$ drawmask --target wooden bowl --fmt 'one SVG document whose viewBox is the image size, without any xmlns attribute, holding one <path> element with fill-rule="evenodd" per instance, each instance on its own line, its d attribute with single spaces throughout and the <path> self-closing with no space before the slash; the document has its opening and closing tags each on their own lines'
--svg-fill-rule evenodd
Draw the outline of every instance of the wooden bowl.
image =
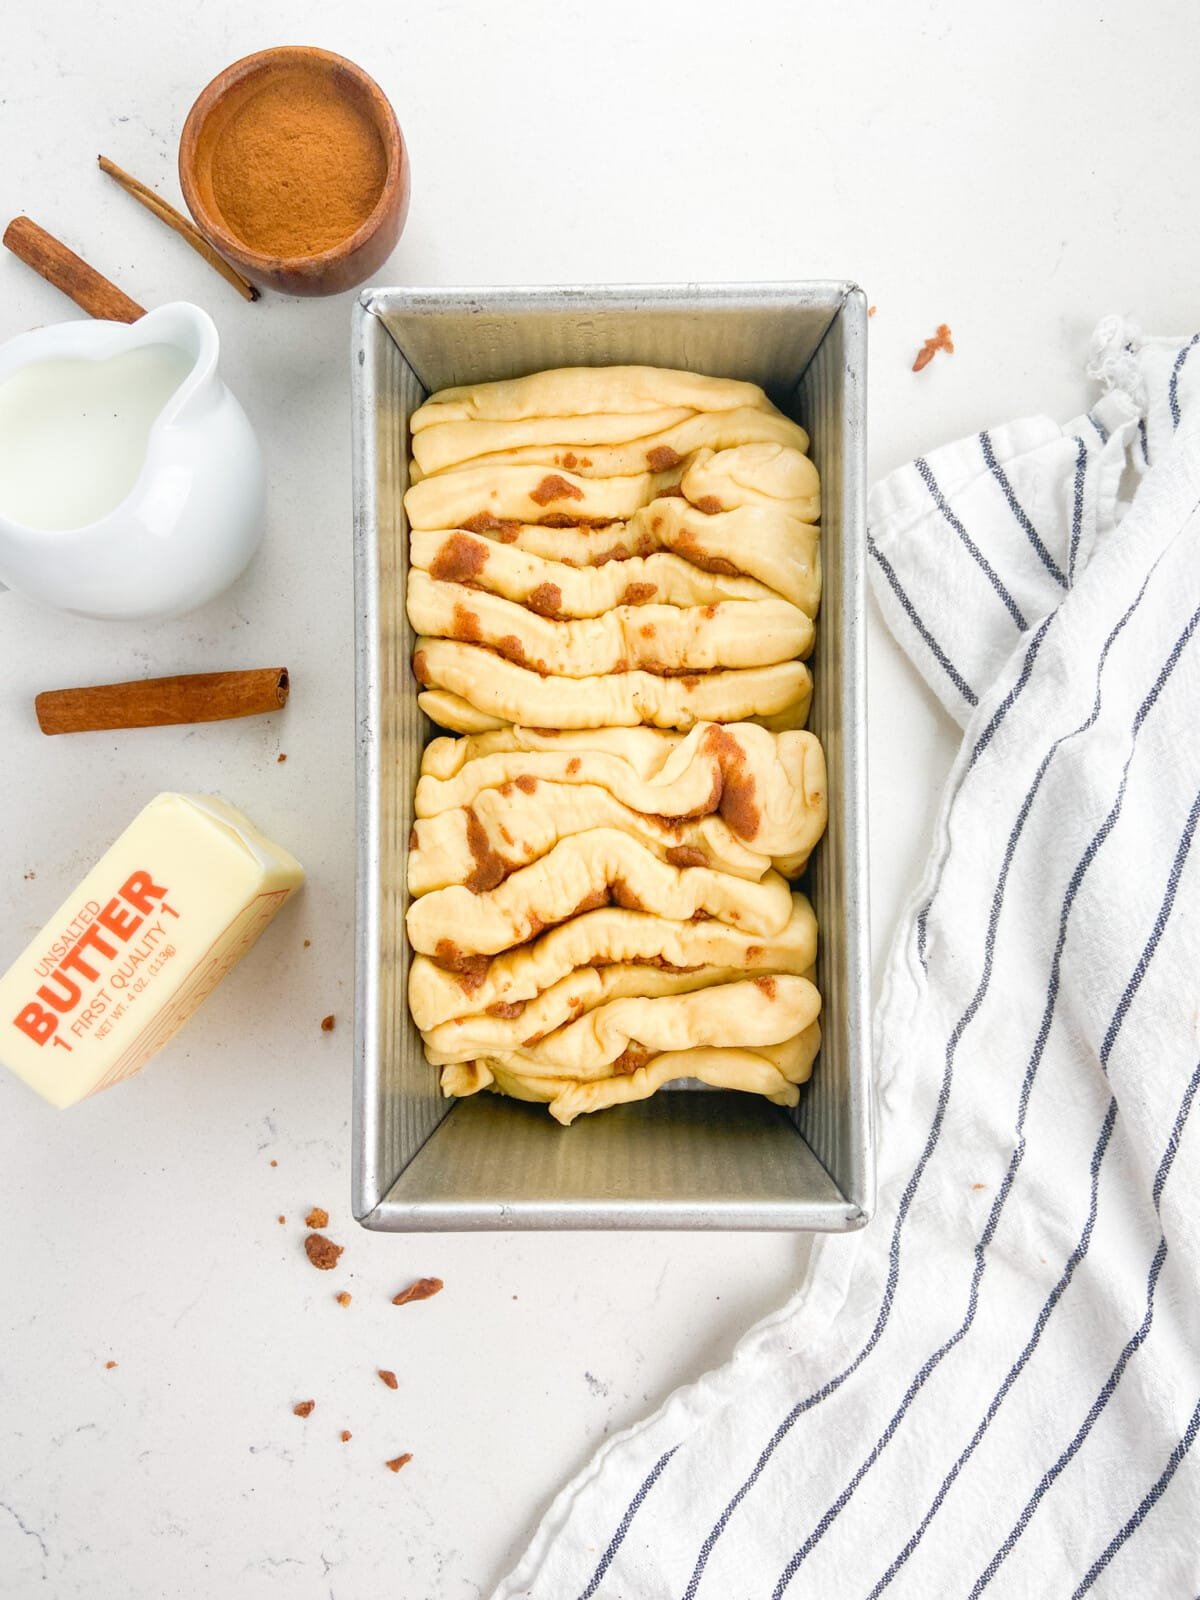
<svg viewBox="0 0 1200 1600">
<path fill-rule="evenodd" d="M 321 296 L 351 289 L 376 273 L 395 246 L 406 220 L 410 195 L 410 168 L 403 137 L 392 107 L 374 80 L 354 63 L 335 54 L 313 47 L 280 47 L 252 54 L 232 64 L 209 83 L 192 106 L 181 133 L 179 171 L 182 191 L 195 222 L 214 247 L 254 283 L 296 296 Z M 219 202 L 213 183 L 214 155 L 226 130 L 250 97 L 271 84 L 311 74 L 313 86 L 348 103 L 376 130 L 382 145 L 385 166 L 377 201 L 361 225 L 326 247 L 302 254 L 267 254 L 241 237 Z"/>
</svg>

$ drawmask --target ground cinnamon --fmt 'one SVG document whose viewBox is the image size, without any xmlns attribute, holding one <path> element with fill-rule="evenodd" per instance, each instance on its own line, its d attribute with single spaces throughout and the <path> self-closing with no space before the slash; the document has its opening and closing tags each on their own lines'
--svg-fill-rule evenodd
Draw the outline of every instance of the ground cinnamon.
<svg viewBox="0 0 1200 1600">
<path fill-rule="evenodd" d="M 216 140 L 211 162 L 212 195 L 229 228 L 251 249 L 273 257 L 288 259 L 320 254 L 349 237 L 369 218 L 381 195 L 388 171 L 384 142 L 368 112 L 323 73 L 297 68 L 272 74 L 236 107 Z"/>
</svg>

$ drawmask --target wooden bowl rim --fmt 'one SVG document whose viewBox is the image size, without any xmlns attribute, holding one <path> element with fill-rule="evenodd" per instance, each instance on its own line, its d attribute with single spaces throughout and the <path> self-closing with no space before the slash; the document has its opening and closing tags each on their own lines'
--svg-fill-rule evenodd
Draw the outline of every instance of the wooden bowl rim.
<svg viewBox="0 0 1200 1600">
<path fill-rule="evenodd" d="M 228 65 L 201 90 L 187 115 L 181 132 L 178 164 L 181 187 L 189 210 L 212 244 L 224 254 L 262 271 L 313 269 L 338 264 L 366 243 L 383 223 L 403 181 L 408 154 L 394 109 L 378 84 L 362 67 L 341 55 L 313 46 L 277 46 L 249 54 Z M 342 68 L 362 86 L 376 113 L 376 125 L 384 142 L 387 165 L 383 186 L 376 206 L 355 232 L 322 252 L 292 256 L 278 256 L 258 251 L 215 219 L 200 197 L 196 180 L 198 146 L 204 125 L 217 106 L 251 75 L 275 67 L 310 67 L 317 63 Z"/>
</svg>

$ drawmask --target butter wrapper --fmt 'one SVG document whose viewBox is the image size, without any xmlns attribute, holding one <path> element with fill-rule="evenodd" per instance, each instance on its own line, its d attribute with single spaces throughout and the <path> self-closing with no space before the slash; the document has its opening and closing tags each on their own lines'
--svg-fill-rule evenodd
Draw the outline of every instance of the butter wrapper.
<svg viewBox="0 0 1200 1600">
<path fill-rule="evenodd" d="M 66 1107 L 141 1070 L 156 1051 L 170 1040 L 256 939 L 305 876 L 298 861 L 260 833 L 244 815 L 218 797 L 165 793 L 151 800 L 0 980 L 0 1061 L 56 1107 Z"/>
</svg>

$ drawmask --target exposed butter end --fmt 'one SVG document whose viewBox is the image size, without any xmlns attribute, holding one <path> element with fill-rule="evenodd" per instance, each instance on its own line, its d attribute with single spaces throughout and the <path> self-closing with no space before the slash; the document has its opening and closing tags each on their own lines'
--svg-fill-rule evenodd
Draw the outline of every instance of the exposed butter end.
<svg viewBox="0 0 1200 1600">
<path fill-rule="evenodd" d="M 0 980 L 0 1062 L 60 1109 L 138 1072 L 179 1029 L 253 943 L 305 876 L 302 867 L 289 853 L 262 835 L 244 815 L 218 797 L 165 793 L 146 806 Z"/>
</svg>

